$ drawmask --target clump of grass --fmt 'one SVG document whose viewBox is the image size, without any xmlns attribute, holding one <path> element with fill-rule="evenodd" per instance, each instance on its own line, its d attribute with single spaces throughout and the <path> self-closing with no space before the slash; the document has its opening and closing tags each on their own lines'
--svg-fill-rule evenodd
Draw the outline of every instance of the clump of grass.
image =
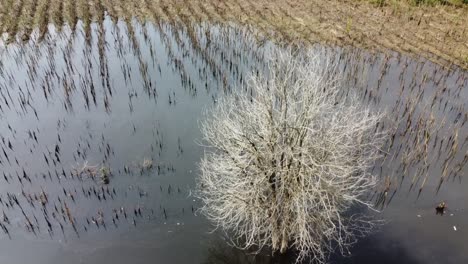
<svg viewBox="0 0 468 264">
<path fill-rule="evenodd" d="M 346 33 L 349 35 L 351 31 L 352 25 L 352 19 L 350 18 L 347 19 L 346 28 Z"/>
<path fill-rule="evenodd" d="M 153 160 L 145 158 L 142 163 L 141 166 L 141 170 L 143 171 L 147 171 L 153 168 Z"/>
<path fill-rule="evenodd" d="M 72 168 L 72 175 L 73 175 L 80 178 L 87 177 L 93 180 L 100 179 L 103 184 L 109 184 L 110 180 L 111 172 L 109 167 L 105 166 L 104 165 L 99 167 L 98 165 L 88 165 L 88 161 L 85 161 L 81 166 L 77 166 Z"/>
<path fill-rule="evenodd" d="M 94 178 L 97 174 L 98 172 L 97 165 L 88 165 L 88 161 L 84 161 L 83 165 L 75 167 L 72 168 L 72 175 L 79 177 L 87 176 L 91 178 Z"/>
<path fill-rule="evenodd" d="M 104 166 L 103 165 L 100 169 L 100 176 L 103 184 L 109 184 L 110 182 L 110 169 L 108 167 Z"/>
</svg>

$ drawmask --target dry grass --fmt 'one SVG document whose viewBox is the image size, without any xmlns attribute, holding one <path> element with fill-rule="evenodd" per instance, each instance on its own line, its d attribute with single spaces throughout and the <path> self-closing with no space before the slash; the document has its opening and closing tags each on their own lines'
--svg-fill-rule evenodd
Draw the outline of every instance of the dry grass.
<svg viewBox="0 0 468 264">
<path fill-rule="evenodd" d="M 0 30 L 11 35 L 21 34 L 21 39 L 27 40 L 32 28 L 39 27 L 41 35 L 46 33 L 48 23 L 62 24 L 66 23 L 74 27 L 79 19 L 83 20 L 87 31 L 91 22 L 103 19 L 102 12 L 106 12 L 114 19 L 122 19 L 128 22 L 133 16 L 140 20 L 162 20 L 172 23 L 193 23 L 203 21 L 218 23 L 233 22 L 239 24 L 253 25 L 263 33 L 272 38 L 292 42 L 323 42 L 334 45 L 350 45 L 382 51 L 390 49 L 407 54 L 421 55 L 440 64 L 455 64 L 463 68 L 468 69 L 468 33 L 466 29 L 468 22 L 468 6 L 459 3 L 464 0 L 444 1 L 452 4 L 420 5 L 416 6 L 412 0 L 391 0 L 373 1 L 334 0 L 330 1 L 306 0 L 290 1 L 268 0 L 230 0 L 226 1 L 210 0 L 141 0 L 137 1 L 105 0 L 66 0 L 62 1 L 50 0 L 0 0 Z"/>
<path fill-rule="evenodd" d="M 468 4 L 468 0 L 368 0 L 368 2 L 379 5 L 379 6 L 390 5 L 402 5 L 423 6 L 456 6 L 461 7 L 466 4 Z"/>
</svg>

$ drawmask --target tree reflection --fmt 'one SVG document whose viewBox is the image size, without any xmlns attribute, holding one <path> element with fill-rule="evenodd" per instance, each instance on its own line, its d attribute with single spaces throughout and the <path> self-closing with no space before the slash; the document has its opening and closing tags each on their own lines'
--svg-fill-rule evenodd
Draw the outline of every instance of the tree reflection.
<svg viewBox="0 0 468 264">
<path fill-rule="evenodd" d="M 207 255 L 206 260 L 201 263 L 206 264 L 267 264 L 294 263 L 295 257 L 296 259 L 294 252 L 288 251 L 283 254 L 277 254 L 273 255 L 267 250 L 263 250 L 257 254 L 256 253 L 255 249 L 245 250 L 230 246 L 225 240 L 221 239 L 210 241 L 210 245 L 207 251 Z"/>
</svg>

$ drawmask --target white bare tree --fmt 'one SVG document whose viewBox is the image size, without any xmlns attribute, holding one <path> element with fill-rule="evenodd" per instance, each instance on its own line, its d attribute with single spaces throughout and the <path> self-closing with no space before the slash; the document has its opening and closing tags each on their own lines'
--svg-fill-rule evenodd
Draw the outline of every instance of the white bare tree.
<svg viewBox="0 0 468 264">
<path fill-rule="evenodd" d="M 370 174 L 370 168 L 380 156 L 380 150 L 385 136 L 383 132 L 376 132 L 376 126 L 383 114 L 371 112 L 354 94 L 351 89 L 340 85 L 340 81 L 333 77 L 337 67 L 330 66 L 328 61 L 315 52 L 292 53 L 275 51 L 269 64 L 269 69 L 264 76 L 252 77 L 247 86 L 222 99 L 207 115 L 201 126 L 206 151 L 200 163 L 201 172 L 198 184 L 198 195 L 203 203 L 202 212 L 220 228 L 228 233 L 236 246 L 243 248 L 255 247 L 260 248 L 269 247 L 274 251 L 284 252 L 288 248 L 297 249 L 299 261 L 307 257 L 319 262 L 325 262 L 329 252 L 339 249 L 343 253 L 355 240 L 357 235 L 370 230 L 374 223 L 363 214 L 356 214 L 352 209 L 358 206 L 372 209 L 372 203 L 366 199 L 368 193 L 377 183 L 376 177 Z"/>
</svg>

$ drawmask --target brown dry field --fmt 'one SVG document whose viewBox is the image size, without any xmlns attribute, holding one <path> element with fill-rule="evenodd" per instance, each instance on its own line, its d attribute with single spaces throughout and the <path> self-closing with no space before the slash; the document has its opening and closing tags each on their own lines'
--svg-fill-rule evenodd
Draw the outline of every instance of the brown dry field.
<svg viewBox="0 0 468 264">
<path fill-rule="evenodd" d="M 121 19 L 128 22 L 133 18 L 143 21 L 149 20 L 187 25 L 200 22 L 223 23 L 233 23 L 252 26 L 264 36 L 279 41 L 299 43 L 314 43 L 318 42 L 342 46 L 352 46 L 385 52 L 391 50 L 414 56 L 421 56 L 443 65 L 457 65 L 468 70 L 468 5 L 454 6 L 413 6 L 401 1 L 395 0 L 384 6 L 375 6 L 368 1 L 346 0 L 332 0 L 328 1 L 310 0 L 139 0 L 132 1 L 125 0 L 0 0 L 0 31 L 9 35 L 16 35 L 24 41 L 28 39 L 33 29 L 38 28 L 41 35 L 47 34 L 47 24 L 52 23 L 60 25 L 67 24 L 74 27 L 78 20 L 83 20 L 86 26 L 95 21 L 102 21 L 106 11 L 114 20 Z"/>
</svg>

